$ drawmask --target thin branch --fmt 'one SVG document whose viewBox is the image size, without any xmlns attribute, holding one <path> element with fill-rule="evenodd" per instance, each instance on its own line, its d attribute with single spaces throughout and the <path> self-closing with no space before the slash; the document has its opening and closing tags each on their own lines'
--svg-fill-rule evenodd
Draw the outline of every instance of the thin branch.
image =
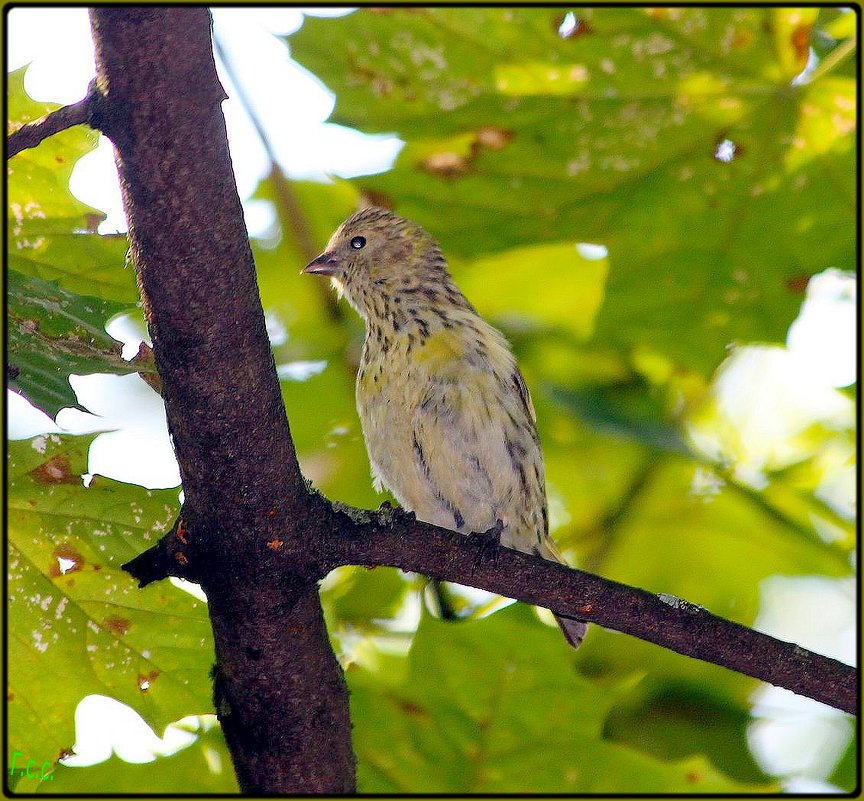
<svg viewBox="0 0 864 801">
<path fill-rule="evenodd" d="M 274 187 L 284 213 L 280 216 L 289 226 L 301 252 L 302 257 L 308 261 L 315 257 L 320 251 L 313 239 L 303 208 L 297 199 L 284 172 L 279 164 L 262 122 L 235 69 L 232 61 L 218 36 L 214 34 L 214 49 L 233 84 L 239 103 L 244 109 L 269 159 Z"/>
<path fill-rule="evenodd" d="M 858 712 L 857 671 L 848 665 L 711 614 L 701 607 L 673 596 L 655 594 L 499 546 L 494 548 L 482 543 L 479 560 L 477 544 L 461 535 L 414 521 L 409 515 L 391 515 L 387 525 L 368 525 L 347 534 L 342 526 L 332 536 L 337 564 L 388 565 L 483 589 L 567 614 L 643 639 L 682 654 L 725 667 L 798 693 L 852 714 Z"/>
<path fill-rule="evenodd" d="M 391 566 L 489 591 L 576 617 L 784 688 L 852 714 L 858 713 L 857 669 L 712 614 L 701 607 L 671 595 L 652 593 L 490 543 L 488 536 L 469 537 L 414 520 L 414 516 L 396 510 L 369 512 L 331 504 L 311 495 L 313 505 L 319 505 L 320 530 L 300 541 L 275 539 L 262 549 L 261 560 L 276 559 L 285 575 L 303 575 L 306 579 L 321 578 L 340 565 Z M 192 574 L 196 555 L 187 542 L 180 545 L 170 534 L 158 544 L 123 567 L 144 585 L 158 578 L 167 565 L 167 574 L 188 578 L 207 568 L 199 563 Z M 178 550 L 183 551 L 183 559 L 175 557 Z"/>
<path fill-rule="evenodd" d="M 853 36 L 842 42 L 823 58 L 813 71 L 799 82 L 801 84 L 809 84 L 827 74 L 835 68 L 852 53 L 855 51 L 857 45 L 856 38 Z"/>
<path fill-rule="evenodd" d="M 61 107 L 39 119 L 22 125 L 7 137 L 7 160 L 25 149 L 37 147 L 44 140 L 66 129 L 88 122 L 88 108 L 90 100 L 89 96 L 73 104 Z"/>
<path fill-rule="evenodd" d="M 297 197 L 290 180 L 279 163 L 263 123 L 236 70 L 233 62 L 218 35 L 214 33 L 214 49 L 234 87 L 238 101 L 245 111 L 254 128 L 270 162 L 270 177 L 277 200 L 276 209 L 281 224 L 290 229 L 302 257 L 307 262 L 312 260 L 320 251 L 320 243 L 315 241 L 309 223 L 308 216 Z M 326 282 L 315 282 L 328 316 L 333 320 L 341 320 L 344 316 L 335 296 Z"/>
</svg>

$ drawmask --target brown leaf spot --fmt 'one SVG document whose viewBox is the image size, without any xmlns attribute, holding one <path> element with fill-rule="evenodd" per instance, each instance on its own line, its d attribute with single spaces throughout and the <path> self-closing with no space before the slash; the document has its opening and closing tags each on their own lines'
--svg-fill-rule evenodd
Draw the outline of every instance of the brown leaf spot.
<svg viewBox="0 0 864 801">
<path fill-rule="evenodd" d="M 160 674 L 159 670 L 154 670 L 146 674 L 138 674 L 137 681 L 138 687 L 141 692 L 144 693 L 148 692 L 151 688 L 152 684 Z"/>
<path fill-rule="evenodd" d="M 796 57 L 798 61 L 806 61 L 809 56 L 809 50 L 811 34 L 812 29 L 810 25 L 799 25 L 794 29 L 790 38 L 792 46 L 795 51 Z"/>
<path fill-rule="evenodd" d="M 392 94 L 394 87 L 394 83 L 393 79 L 386 75 L 360 65 L 352 65 L 351 70 L 351 77 L 356 83 L 368 85 L 369 89 L 378 97 L 387 97 Z"/>
<path fill-rule="evenodd" d="M 492 126 L 486 126 L 478 129 L 476 133 L 476 144 L 480 147 L 484 147 L 493 150 L 501 150 L 505 148 L 513 138 L 514 134 L 512 130 L 505 129 Z"/>
<path fill-rule="evenodd" d="M 76 752 L 74 750 L 72 746 L 61 748 L 58 754 L 58 761 L 69 758 L 75 756 Z"/>
<path fill-rule="evenodd" d="M 803 294 L 806 290 L 809 283 L 810 277 L 808 274 L 799 274 L 785 279 L 785 287 L 790 293 L 797 294 Z"/>
<path fill-rule="evenodd" d="M 54 457 L 40 465 L 29 473 L 36 483 L 52 485 L 59 484 L 81 484 L 81 476 L 72 472 L 68 458 L 62 455 Z"/>
<path fill-rule="evenodd" d="M 391 695 L 390 698 L 401 711 L 407 716 L 422 719 L 429 719 L 429 712 L 419 705 L 411 701 L 401 698 L 396 697 Z"/>
<path fill-rule="evenodd" d="M 86 230 L 91 233 L 98 233 L 98 225 L 106 219 L 106 215 L 101 213 L 86 213 L 84 216 Z"/>
<path fill-rule="evenodd" d="M 685 777 L 688 782 L 693 783 L 699 783 L 702 779 L 702 775 L 696 771 L 692 771 L 687 773 Z"/>
<path fill-rule="evenodd" d="M 433 154 L 420 161 L 419 168 L 431 174 L 442 178 L 449 179 L 463 175 L 468 172 L 468 161 L 465 157 L 453 152 L 446 151 Z"/>
<path fill-rule="evenodd" d="M 102 624 L 105 629 L 119 636 L 125 635 L 131 627 L 131 621 L 125 618 L 117 616 L 109 616 L 104 619 Z"/>
<path fill-rule="evenodd" d="M 49 568 L 49 576 L 56 577 L 81 570 L 85 563 L 85 559 L 75 547 L 68 543 L 61 543 L 52 550 L 53 560 Z"/>
<path fill-rule="evenodd" d="M 746 50 L 753 42 L 755 37 L 754 37 L 753 33 L 748 30 L 741 30 L 734 35 L 731 42 L 731 49 L 736 50 Z"/>
<path fill-rule="evenodd" d="M 54 158 L 56 163 L 59 164 L 64 164 L 66 160 L 63 156 L 59 154 L 55 154 Z"/>
<path fill-rule="evenodd" d="M 390 196 L 382 192 L 367 189 L 362 192 L 359 207 L 375 206 L 390 210 L 395 210 L 395 202 Z"/>
</svg>

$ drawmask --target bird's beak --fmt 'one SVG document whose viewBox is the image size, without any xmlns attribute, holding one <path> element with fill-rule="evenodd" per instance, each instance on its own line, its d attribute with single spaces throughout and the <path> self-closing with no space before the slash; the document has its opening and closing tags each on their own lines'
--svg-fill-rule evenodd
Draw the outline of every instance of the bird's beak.
<svg viewBox="0 0 864 801">
<path fill-rule="evenodd" d="M 309 263 L 301 272 L 308 274 L 313 274 L 329 276 L 337 276 L 342 270 L 342 266 L 341 262 L 333 253 L 325 251 Z"/>
</svg>

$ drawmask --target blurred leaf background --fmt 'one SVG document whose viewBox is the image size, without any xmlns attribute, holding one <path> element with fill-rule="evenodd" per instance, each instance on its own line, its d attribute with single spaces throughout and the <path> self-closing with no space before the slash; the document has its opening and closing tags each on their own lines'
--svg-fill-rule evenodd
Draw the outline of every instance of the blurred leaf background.
<svg viewBox="0 0 864 801">
<path fill-rule="evenodd" d="M 851 593 L 855 550 L 856 382 L 837 389 L 805 379 L 784 344 L 790 327 L 817 286 L 840 286 L 851 303 L 856 261 L 856 93 L 855 14 L 834 9 L 730 8 L 368 8 L 340 18 L 310 18 L 286 41 L 292 56 L 336 94 L 333 122 L 368 133 L 396 133 L 405 144 L 391 170 L 327 183 L 289 180 L 276 162 L 253 196 L 274 206 L 275 224 L 252 243 L 290 424 L 304 471 L 329 498 L 364 507 L 377 507 L 354 403 L 353 381 L 363 334 L 361 321 L 322 284 L 298 272 L 359 203 L 382 203 L 422 224 L 439 239 L 459 285 L 481 313 L 508 335 L 532 392 L 547 466 L 552 533 L 572 564 L 656 592 L 672 593 L 744 624 L 772 628 L 771 602 L 784 580 L 803 598 L 803 581 L 818 581 L 827 593 Z M 343 568 L 324 581 L 322 597 L 332 637 L 350 681 L 361 792 L 773 793 L 789 775 L 820 780 L 850 792 L 858 783 L 849 718 L 823 709 L 820 758 L 774 771 L 747 745 L 765 714 L 753 680 L 596 627 L 574 655 L 541 613 L 488 596 L 386 569 Z M 52 763 L 51 781 L 11 776 L 17 791 L 235 791 L 225 745 L 209 722 L 212 648 L 204 604 L 169 583 L 142 591 L 117 567 L 167 528 L 178 508 L 176 490 L 149 490 L 97 476 L 85 487 L 89 438 L 59 434 L 8 443 L 8 736 L 10 749 Z M 137 317 L 134 274 L 125 261 L 125 237 L 97 233 L 102 214 L 72 197 L 67 185 L 74 161 L 96 146 L 96 133 L 75 128 L 8 163 L 7 383 L 50 415 L 76 402 L 69 373 L 136 372 L 103 328 L 121 310 Z M 169 722 L 202 715 L 201 733 L 186 749 L 142 769 L 117 759 L 86 769 L 52 765 L 73 746 L 75 707 L 90 692 L 129 703 L 159 734 Z M 22 69 L 8 80 L 9 128 L 50 110 L 25 95 Z"/>
</svg>

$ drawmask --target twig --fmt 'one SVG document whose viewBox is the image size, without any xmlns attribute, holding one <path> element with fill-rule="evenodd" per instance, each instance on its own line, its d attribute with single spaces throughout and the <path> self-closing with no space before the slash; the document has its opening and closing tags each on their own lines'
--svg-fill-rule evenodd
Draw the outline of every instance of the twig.
<svg viewBox="0 0 864 801">
<path fill-rule="evenodd" d="M 23 150 L 36 147 L 47 138 L 69 128 L 88 122 L 88 112 L 89 96 L 80 101 L 57 109 L 37 120 L 24 124 L 7 137 L 7 160 Z"/>
<path fill-rule="evenodd" d="M 809 75 L 805 75 L 799 83 L 803 85 L 811 83 L 828 73 L 832 70 L 848 56 L 855 51 L 857 44 L 855 37 L 851 37 L 841 43 L 833 50 L 825 56 Z"/>
<path fill-rule="evenodd" d="M 271 165 L 270 176 L 273 180 L 275 192 L 284 212 L 284 217 L 291 229 L 303 257 L 307 260 L 314 258 L 321 251 L 314 241 L 302 208 L 295 195 L 287 177 L 279 164 L 263 124 L 235 69 L 232 61 L 223 45 L 219 36 L 214 34 L 214 48 L 234 86 L 238 101 L 246 112 L 266 153 Z"/>
<path fill-rule="evenodd" d="M 245 111 L 254 128 L 270 162 L 270 176 L 277 201 L 277 213 L 280 220 L 291 232 L 303 258 L 308 262 L 320 252 L 320 243 L 316 243 L 310 228 L 308 217 L 299 201 L 288 177 L 280 165 L 261 119 L 238 74 L 234 68 L 233 62 L 218 35 L 214 33 L 214 49 L 225 69 L 235 89 L 238 101 Z M 326 282 L 316 282 L 316 286 L 329 317 L 333 320 L 340 321 L 343 317 L 343 312 L 337 302 L 336 295 L 330 291 Z"/>
</svg>

